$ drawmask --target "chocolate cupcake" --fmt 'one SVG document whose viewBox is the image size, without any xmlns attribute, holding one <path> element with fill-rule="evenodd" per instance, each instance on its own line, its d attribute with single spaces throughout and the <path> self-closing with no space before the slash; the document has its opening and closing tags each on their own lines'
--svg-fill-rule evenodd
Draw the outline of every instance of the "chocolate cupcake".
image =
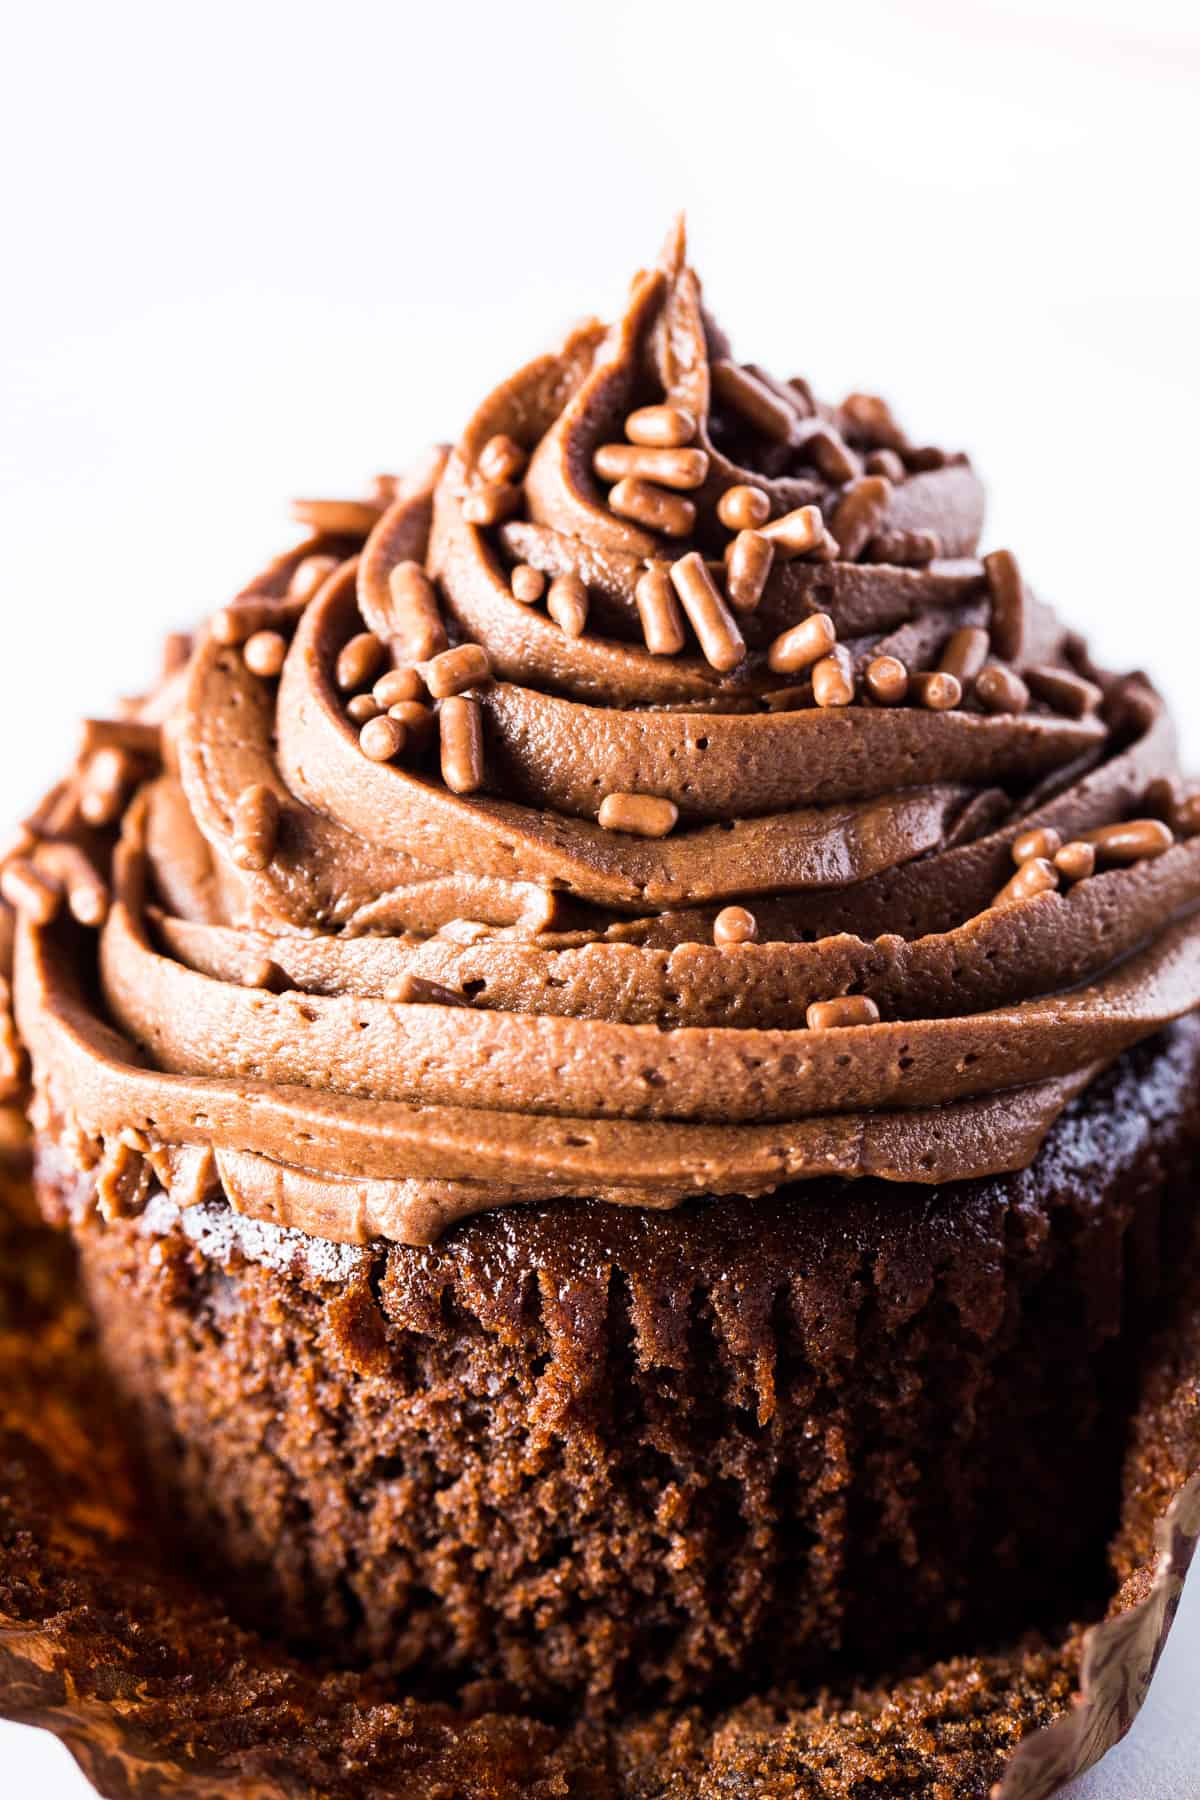
<svg viewBox="0 0 1200 1800">
<path fill-rule="evenodd" d="M 1200 802 L 1179 779 L 1172 730 L 1146 677 L 1110 675 L 1029 591 L 1010 551 L 978 557 L 983 491 L 966 457 L 918 445 L 872 395 L 831 406 L 730 356 L 675 233 L 611 330 L 590 323 L 491 393 L 455 445 L 361 501 L 300 503 L 309 532 L 169 658 L 156 692 L 114 720 L 88 722 L 78 764 L 25 828 L 2 877 L 17 919 L 13 992 L 33 1082 L 37 1193 L 46 1218 L 71 1230 L 107 1365 L 167 1532 L 240 1618 L 320 1664 L 372 1671 L 438 1702 L 466 1695 L 608 1730 L 655 1707 L 727 1706 L 787 1682 L 843 1680 L 995 1643 L 1101 1609 L 1130 1416 L 1147 1333 L 1190 1267 L 1200 1109 Z"/>
</svg>

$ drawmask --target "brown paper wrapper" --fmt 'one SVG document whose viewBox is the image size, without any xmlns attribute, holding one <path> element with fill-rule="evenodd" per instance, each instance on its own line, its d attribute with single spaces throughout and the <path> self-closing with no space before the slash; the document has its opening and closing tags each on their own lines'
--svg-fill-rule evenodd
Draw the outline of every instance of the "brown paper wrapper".
<svg viewBox="0 0 1200 1800">
<path fill-rule="evenodd" d="M 1127 1733 L 1143 1703 L 1175 1617 L 1200 1532 L 1200 1474 L 1185 1482 L 1156 1527 L 1157 1554 L 1148 1593 L 1124 1606 L 1118 1605 L 1109 1617 L 1083 1634 L 1079 1692 L 1067 1715 L 1020 1744 L 994 1794 L 996 1800 L 1049 1800 L 1064 1784 L 1091 1767 Z"/>
<path fill-rule="evenodd" d="M 0 1165 L 0 1714 L 46 1727 L 63 1740 L 102 1795 L 295 1800 L 307 1795 L 472 1800 L 650 1800 L 650 1796 L 808 1796 L 844 1800 L 863 1792 L 912 1800 L 1047 1800 L 1130 1729 L 1169 1633 L 1200 1530 L 1200 1270 L 1194 1274 L 1146 1360 L 1139 1413 L 1131 1422 L 1121 1526 L 1111 1552 L 1116 1589 L 1104 1621 L 983 1655 L 958 1657 L 887 1681 L 824 1692 L 781 1691 L 746 1699 L 717 1715 L 682 1707 L 604 1726 L 526 1717 L 497 1689 L 466 1690 L 452 1705 L 401 1694 L 361 1672 L 315 1668 L 229 1621 L 218 1598 L 162 1552 L 139 1510 L 138 1490 L 75 1282 L 69 1245 L 33 1223 L 24 1182 L 13 1164 Z"/>
</svg>

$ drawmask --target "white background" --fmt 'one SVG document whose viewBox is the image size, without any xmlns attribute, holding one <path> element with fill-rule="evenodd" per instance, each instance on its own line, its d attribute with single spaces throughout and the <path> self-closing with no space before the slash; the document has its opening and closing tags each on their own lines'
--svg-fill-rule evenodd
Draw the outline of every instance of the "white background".
<svg viewBox="0 0 1200 1800">
<path fill-rule="evenodd" d="M 407 4 L 83 4 L 24 6 L 5 31 L 0 316 L 0 547 L 6 588 L 0 661 L 0 820 L 16 818 L 70 754 L 74 720 L 142 682 L 154 669 L 158 635 L 216 607 L 283 541 L 289 494 L 348 491 L 456 428 L 485 388 L 582 312 L 609 313 L 683 204 L 709 297 L 743 356 L 814 377 L 823 393 L 880 386 L 919 437 L 971 448 L 992 488 L 990 542 L 1012 544 L 1038 587 L 1077 618 L 1112 664 L 1149 666 L 1172 696 L 1192 763 L 1200 769 L 1200 714 L 1195 695 L 1198 403 L 1196 217 L 1200 35 L 1194 6 L 1149 0 L 1130 8 L 1082 0 L 823 6 L 781 3 Z M 1090 1800 L 1196 1800 L 1200 1781 L 1200 1592 L 1192 1591 L 1148 1713 L 1128 1744 L 1078 1790 Z M 0 1726 L 0 1792 L 51 1799 L 82 1791 L 62 1749 L 17 1727 Z"/>
</svg>

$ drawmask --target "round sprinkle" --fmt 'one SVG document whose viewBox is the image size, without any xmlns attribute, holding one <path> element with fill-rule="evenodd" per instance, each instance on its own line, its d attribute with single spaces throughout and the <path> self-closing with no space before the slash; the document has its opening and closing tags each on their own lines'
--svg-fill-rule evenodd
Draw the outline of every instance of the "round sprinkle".
<svg viewBox="0 0 1200 1800">
<path fill-rule="evenodd" d="M 274 791 L 262 784 L 254 784 L 242 790 L 236 803 L 233 820 L 233 860 L 243 869 L 257 871 L 265 869 L 274 856 L 280 816 L 280 802 Z"/>
<path fill-rule="evenodd" d="M 719 521 L 730 531 L 757 530 L 768 521 L 770 513 L 770 499 L 764 491 L 746 484 L 737 484 L 729 488 L 721 495 L 717 509 Z"/>
<path fill-rule="evenodd" d="M 894 706 L 903 702 L 908 693 L 909 677 L 907 668 L 901 660 L 891 655 L 884 655 L 874 659 L 865 669 L 864 680 L 870 698 L 881 706 Z"/>
<path fill-rule="evenodd" d="M 443 699 L 487 683 L 491 677 L 490 659 L 484 646 L 473 643 L 465 643 L 440 653 L 422 666 L 419 671 L 431 696 L 435 699 Z"/>
<path fill-rule="evenodd" d="M 790 441 L 797 416 L 796 411 L 766 383 L 755 376 L 753 372 L 727 359 L 717 359 L 712 362 L 710 368 L 713 390 L 719 401 L 739 414 L 754 430 L 773 441 L 786 444 Z"/>
<path fill-rule="evenodd" d="M 116 745 L 103 745 L 86 760 L 81 779 L 80 812 L 90 824 L 103 825 L 112 823 L 120 813 L 127 794 L 136 776 L 136 768 L 132 756 Z"/>
<path fill-rule="evenodd" d="M 681 538 L 690 536 L 695 524 L 696 513 L 694 503 L 682 496 L 655 486 L 637 477 L 626 477 L 617 481 L 608 493 L 608 504 L 614 513 L 669 537 Z"/>
<path fill-rule="evenodd" d="M 749 529 L 740 532 L 729 546 L 726 563 L 726 584 L 729 601 L 738 611 L 749 612 L 756 609 L 762 597 L 774 558 L 774 545 L 757 531 Z"/>
<path fill-rule="evenodd" d="M 709 457 L 703 450 L 692 448 L 654 448 L 625 444 L 606 444 L 598 447 L 593 456 L 593 470 L 603 480 L 614 482 L 627 477 L 641 478 L 675 490 L 690 491 L 702 486 L 708 474 Z"/>
<path fill-rule="evenodd" d="M 547 611 L 567 637 L 577 638 L 582 635 L 586 626 L 588 613 L 588 590 L 580 577 L 574 574 L 566 574 L 555 579 L 550 585 L 547 598 Z"/>
<path fill-rule="evenodd" d="M 431 740 L 435 725 L 435 714 L 431 708 L 417 701 L 398 701 L 388 709 L 389 715 L 405 727 L 408 746 L 417 751 L 423 750 Z"/>
<path fill-rule="evenodd" d="M 672 801 L 651 796 L 626 793 L 616 793 L 606 796 L 601 804 L 598 815 L 599 823 L 604 829 L 649 838 L 662 838 L 672 830 L 678 819 L 678 809 Z"/>
<path fill-rule="evenodd" d="M 810 1030 L 818 1031 L 874 1024 L 880 1020 L 878 1005 L 869 997 L 864 995 L 852 995 L 809 1004 L 806 1013 L 806 1024 Z"/>
<path fill-rule="evenodd" d="M 274 678 L 281 672 L 287 653 L 287 643 L 280 633 L 267 629 L 254 633 L 244 644 L 242 654 L 245 665 L 250 672 L 262 678 Z"/>
<path fill-rule="evenodd" d="M 356 724 L 361 726 L 385 710 L 379 703 L 373 694 L 361 694 L 351 697 L 346 706 L 347 716 Z"/>
<path fill-rule="evenodd" d="M 812 675 L 813 698 L 818 707 L 839 707 L 851 704 L 855 693 L 854 675 L 849 655 L 843 646 L 837 645 L 833 650 L 814 665 Z"/>
<path fill-rule="evenodd" d="M 1011 551 L 1001 548 L 982 558 L 991 605 L 991 639 L 997 654 L 1008 660 L 1018 659 L 1023 649 L 1026 630 L 1026 597 L 1023 579 L 1017 560 Z"/>
<path fill-rule="evenodd" d="M 988 632 L 978 627 L 965 627 L 951 634 L 943 648 L 939 666 L 943 672 L 954 676 L 965 690 L 969 688 L 987 662 L 990 644 Z"/>
<path fill-rule="evenodd" d="M 47 840 L 32 843 L 33 861 L 37 873 L 45 877 L 52 885 L 65 890 L 69 909 L 79 923 L 93 927 L 103 924 L 109 905 L 108 887 L 78 844 L 65 840 Z"/>
<path fill-rule="evenodd" d="M 1059 872 L 1049 860 L 1034 857 L 1025 862 L 995 897 L 992 903 L 993 907 L 1001 907 L 1026 900 L 1038 894 L 1056 889 L 1059 884 Z"/>
<path fill-rule="evenodd" d="M 389 670 L 376 681 L 372 690 L 373 697 L 381 709 L 386 710 L 403 701 L 422 701 L 426 692 L 424 685 L 414 667 Z"/>
<path fill-rule="evenodd" d="M 371 500 L 344 500 L 313 498 L 302 498 L 291 501 L 291 515 L 305 525 L 312 534 L 323 536 L 341 536 L 363 539 L 369 535 L 381 516 L 382 504 Z"/>
<path fill-rule="evenodd" d="M 1019 867 L 1033 858 L 1052 860 L 1062 846 L 1062 835 L 1051 826 L 1025 830 L 1014 841 L 1012 847 L 1013 860 Z"/>
<path fill-rule="evenodd" d="M 754 942 L 758 933 L 757 921 L 753 913 L 741 906 L 729 906 L 720 911 L 714 920 L 713 931 L 714 944 L 720 948 Z"/>
<path fill-rule="evenodd" d="M 1037 665 L 1026 670 L 1025 674 L 1029 689 L 1040 699 L 1060 713 L 1073 718 L 1083 718 L 1095 712 L 1103 702 L 1103 692 L 1096 684 L 1067 670 L 1051 665 Z"/>
<path fill-rule="evenodd" d="M 696 422 L 692 414 L 682 408 L 666 404 L 644 406 L 631 412 L 625 422 L 625 433 L 631 443 L 651 447 L 677 448 L 691 443 L 696 433 Z"/>
<path fill-rule="evenodd" d="M 440 754 L 442 776 L 447 787 L 457 795 L 476 792 L 483 785 L 485 771 L 482 709 L 477 699 L 469 695 L 453 695 L 443 701 L 439 710 Z"/>
<path fill-rule="evenodd" d="M 398 661 L 413 664 L 427 660 L 447 647 L 447 637 L 435 588 L 420 564 L 410 559 L 398 563 L 389 572 L 390 617 L 387 635 L 391 639 L 393 656 Z"/>
<path fill-rule="evenodd" d="M 383 997 L 391 1004 L 427 1004 L 451 1006 L 461 1008 L 471 1004 L 461 992 L 407 970 L 402 976 L 386 985 Z"/>
<path fill-rule="evenodd" d="M 359 745 L 364 755 L 374 762 L 381 763 L 389 762 L 403 749 L 407 735 L 404 725 L 389 714 L 382 714 L 365 722 L 359 734 Z"/>
<path fill-rule="evenodd" d="M 542 572 L 526 564 L 517 564 L 512 571 L 510 579 L 511 590 L 514 598 L 523 604 L 530 605 L 541 599 L 546 587 L 546 577 Z"/>
<path fill-rule="evenodd" d="M 288 985 L 286 974 L 277 964 L 266 956 L 250 960 L 242 970 L 239 977 L 240 984 L 244 987 L 278 993 L 284 991 Z"/>
<path fill-rule="evenodd" d="M 954 675 L 939 670 L 918 673 L 910 676 L 910 688 L 913 698 L 928 710 L 938 711 L 951 710 L 960 705 L 962 698 L 962 685 Z"/>
<path fill-rule="evenodd" d="M 1096 859 L 1094 846 L 1076 839 L 1064 845 L 1054 854 L 1053 861 L 1055 866 L 1067 881 L 1076 882 L 1087 878 L 1094 872 Z"/>
<path fill-rule="evenodd" d="M 999 663 L 990 663 L 981 670 L 975 679 L 974 696 L 989 713 L 1020 715 L 1028 709 L 1030 698 L 1029 691 L 1024 681 L 1012 670 Z"/>
<path fill-rule="evenodd" d="M 1143 859 L 1157 857 L 1171 848 L 1175 841 L 1174 834 L 1163 821 L 1152 819 L 1139 819 L 1105 826 L 1083 833 L 1082 841 L 1094 846 L 1098 861 L 1116 865 L 1127 865 Z"/>
<path fill-rule="evenodd" d="M 58 884 L 45 876 L 24 858 L 16 857 L 6 863 L 0 875 L 0 893 L 12 908 L 28 917 L 35 924 L 41 926 L 49 924 L 59 911 L 64 896 Z"/>
<path fill-rule="evenodd" d="M 732 614 L 716 586 L 700 553 L 693 550 L 671 566 L 670 579 L 709 664 L 721 672 L 728 672 L 742 662 L 746 653 L 745 643 Z"/>
<path fill-rule="evenodd" d="M 882 475 L 895 485 L 902 483 L 906 478 L 907 474 L 903 461 L 895 450 L 888 448 L 880 448 L 869 453 L 865 459 L 864 467 L 868 474 Z"/>
<path fill-rule="evenodd" d="M 103 884 L 97 881 L 93 883 L 81 883 L 68 888 L 68 902 L 71 913 L 79 923 L 91 927 L 97 927 L 104 923 L 108 910 L 108 893 Z"/>
<path fill-rule="evenodd" d="M 338 687 L 345 693 L 367 686 L 377 674 L 386 652 L 381 641 L 373 632 L 363 632 L 354 636 L 344 645 L 337 658 L 335 674 Z"/>
<path fill-rule="evenodd" d="M 831 528 L 838 541 L 843 559 L 849 561 L 856 560 L 868 543 L 881 528 L 892 500 L 892 488 L 889 479 L 879 475 L 867 475 L 854 482 L 843 491 L 834 509 Z"/>
<path fill-rule="evenodd" d="M 1175 809 L 1174 818 L 1174 827 L 1179 837 L 1189 839 L 1200 833 L 1200 792 L 1193 792 L 1183 796 Z"/>
<path fill-rule="evenodd" d="M 521 499 L 521 491 L 519 487 L 502 482 L 485 482 L 466 495 L 462 502 L 462 516 L 465 521 L 476 526 L 489 526 L 500 522 L 512 516 L 518 509 Z"/>
<path fill-rule="evenodd" d="M 297 598 L 310 598 L 338 566 L 337 558 L 322 554 L 314 554 L 300 560 L 293 572 L 289 585 L 289 594 Z"/>
<path fill-rule="evenodd" d="M 497 434 L 487 441 L 479 455 L 477 467 L 486 482 L 501 484 L 513 482 L 523 473 L 527 460 L 525 451 L 507 434 Z"/>
<path fill-rule="evenodd" d="M 838 433 L 829 426 L 823 426 L 806 437 L 803 444 L 804 452 L 827 480 L 838 484 L 848 482 L 856 478 L 861 470 L 858 459 Z"/>
<path fill-rule="evenodd" d="M 652 655 L 673 655 L 683 649 L 685 641 L 683 619 L 667 568 L 655 563 L 639 577 L 635 589 L 635 596 L 647 649 Z"/>
<path fill-rule="evenodd" d="M 1173 777 L 1163 776 L 1152 779 L 1144 790 L 1141 803 L 1147 815 L 1162 819 L 1169 824 L 1173 824 L 1180 798 L 1179 784 Z"/>
<path fill-rule="evenodd" d="M 781 634 L 771 643 L 768 653 L 768 664 L 773 673 L 792 674 L 809 667 L 831 652 L 836 644 L 836 630 L 832 617 L 826 613 L 816 613 L 796 624 Z"/>
<path fill-rule="evenodd" d="M 856 390 L 845 397 L 839 410 L 853 432 L 860 435 L 869 445 L 890 445 L 892 455 L 905 444 L 906 438 L 886 400 L 879 395 Z"/>
<path fill-rule="evenodd" d="M 761 526 L 762 534 L 770 540 L 781 558 L 791 558 L 806 554 L 818 548 L 823 542 L 825 534 L 824 522 L 819 507 L 807 504 Z"/>
</svg>

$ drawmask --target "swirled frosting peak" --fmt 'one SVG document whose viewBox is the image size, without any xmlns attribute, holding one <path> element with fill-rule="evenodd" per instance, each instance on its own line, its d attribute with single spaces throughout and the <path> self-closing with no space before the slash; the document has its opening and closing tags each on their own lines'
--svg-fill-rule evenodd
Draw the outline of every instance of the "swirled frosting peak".
<svg viewBox="0 0 1200 1800">
<path fill-rule="evenodd" d="M 309 533 L 213 617 L 147 700 L 89 728 L 77 767 L 28 824 L 4 870 L 4 894 L 18 914 L 15 997 L 45 1125 L 98 1180 L 102 1206 L 130 1208 L 157 1178 L 182 1204 L 222 1187 L 233 1206 L 331 1238 L 428 1241 L 460 1216 L 513 1201 L 574 1196 L 653 1207 L 825 1177 L 937 1182 L 1025 1166 L 1069 1098 L 1125 1047 L 1200 1002 L 1200 807 L 1179 780 L 1170 726 L 1146 678 L 1107 675 L 1028 589 L 1009 551 L 978 557 L 983 492 L 968 459 L 914 441 L 873 395 L 823 404 L 806 383 L 739 362 L 706 309 L 678 228 L 611 328 L 587 323 L 487 395 L 456 443 L 361 500 L 299 503 Z"/>
</svg>

